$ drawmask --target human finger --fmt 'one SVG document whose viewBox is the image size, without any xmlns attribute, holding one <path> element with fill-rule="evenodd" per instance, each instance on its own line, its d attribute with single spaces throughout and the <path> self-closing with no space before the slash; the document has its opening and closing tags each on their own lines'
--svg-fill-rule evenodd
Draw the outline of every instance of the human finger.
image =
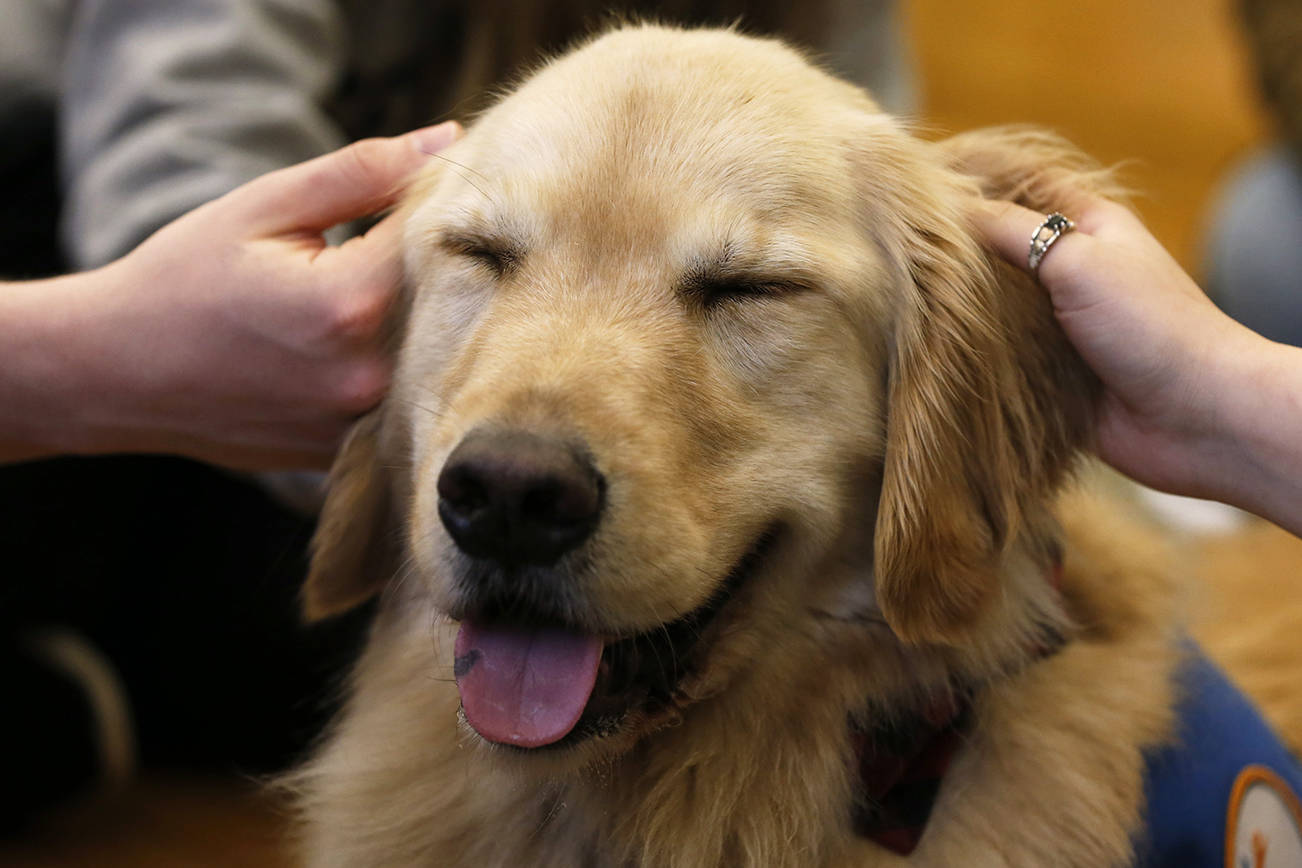
<svg viewBox="0 0 1302 868">
<path fill-rule="evenodd" d="M 337 224 L 379 212 L 395 203 L 413 175 L 427 163 L 433 154 L 453 143 L 463 132 L 455 120 L 393 138 L 367 139 L 298 165 L 269 173 L 231 194 L 230 209 L 251 228 L 253 235 L 267 236 L 299 232 L 320 232 Z"/>
<path fill-rule="evenodd" d="M 364 234 L 351 238 L 339 247 L 327 247 L 310 260 L 310 279 L 301 283 L 297 295 L 307 306 L 305 317 L 326 316 L 328 323 L 324 331 L 331 337 L 326 346 L 333 352 L 343 348 L 370 347 L 387 334 L 385 328 L 402 285 L 404 272 L 401 242 L 405 213 L 391 213 Z"/>
<path fill-rule="evenodd" d="M 341 258 L 346 260 L 347 265 L 339 270 L 341 278 L 350 282 L 364 281 L 367 285 L 394 286 L 400 283 L 403 275 L 402 249 L 401 244 L 406 215 L 400 211 L 388 215 L 361 235 L 348 240 L 338 251 Z"/>
<path fill-rule="evenodd" d="M 973 219 L 986 244 L 1008 263 L 1029 273 L 1031 269 L 1028 259 L 1032 237 L 1044 223 L 1046 215 L 1009 201 L 980 199 L 974 202 L 972 213 Z M 1067 231 L 1055 241 L 1050 252 L 1045 254 L 1041 263 L 1046 263 L 1056 254 L 1060 254 L 1072 244 L 1067 243 L 1073 233 Z"/>
</svg>

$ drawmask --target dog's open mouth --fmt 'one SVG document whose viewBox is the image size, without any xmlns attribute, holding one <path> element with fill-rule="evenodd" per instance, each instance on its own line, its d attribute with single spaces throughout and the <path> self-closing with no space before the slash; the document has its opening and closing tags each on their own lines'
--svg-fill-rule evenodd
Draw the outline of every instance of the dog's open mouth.
<svg viewBox="0 0 1302 868">
<path fill-rule="evenodd" d="M 774 543 L 776 532 L 765 532 L 730 572 L 710 602 L 682 617 L 647 632 L 615 640 L 552 626 L 542 627 L 484 624 L 463 620 L 455 645 L 455 673 L 466 722 L 487 741 L 527 749 L 570 746 L 593 736 L 614 732 L 635 710 L 650 718 L 674 704 L 684 680 L 699 671 L 707 656 L 709 628 L 755 572 Z"/>
</svg>

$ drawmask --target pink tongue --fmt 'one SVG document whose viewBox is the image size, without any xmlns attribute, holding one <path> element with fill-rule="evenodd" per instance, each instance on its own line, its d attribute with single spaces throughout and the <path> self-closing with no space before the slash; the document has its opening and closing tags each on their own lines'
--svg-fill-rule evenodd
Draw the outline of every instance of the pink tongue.
<svg viewBox="0 0 1302 868">
<path fill-rule="evenodd" d="M 564 737 L 576 725 L 593 690 L 603 649 L 601 639 L 556 629 L 540 629 L 485 627 L 466 621 L 462 623 L 455 644 L 455 673 L 465 717 L 472 727 L 488 741 L 532 748 L 554 743 Z"/>
</svg>

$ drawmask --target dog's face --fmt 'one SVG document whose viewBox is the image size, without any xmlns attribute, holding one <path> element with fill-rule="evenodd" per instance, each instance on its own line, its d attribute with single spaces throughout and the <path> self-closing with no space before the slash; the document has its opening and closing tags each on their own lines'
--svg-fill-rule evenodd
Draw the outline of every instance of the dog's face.
<svg viewBox="0 0 1302 868">
<path fill-rule="evenodd" d="M 962 196 L 974 189 L 935 152 L 904 133 L 860 92 L 823 74 L 786 48 L 725 33 L 638 28 L 614 33 L 547 67 L 480 120 L 413 199 L 407 234 L 411 298 L 395 387 L 383 410 L 361 424 L 337 464 L 308 591 L 309 609 L 322 614 L 354 604 L 408 560 L 405 579 L 460 625 L 455 664 L 466 720 L 485 740 L 526 749 L 584 747 L 586 757 L 625 748 L 702 697 L 726 691 L 768 643 L 816 631 L 809 600 L 883 614 L 906 637 L 948 642 L 970 631 L 997 592 L 997 560 L 1031 500 L 1045 495 L 1071 451 L 1072 423 L 1042 423 L 1064 375 L 1051 359 L 1020 360 L 1005 336 L 1010 311 L 1043 330 L 1037 301 L 999 302 L 990 266 L 964 226 Z"/>
</svg>

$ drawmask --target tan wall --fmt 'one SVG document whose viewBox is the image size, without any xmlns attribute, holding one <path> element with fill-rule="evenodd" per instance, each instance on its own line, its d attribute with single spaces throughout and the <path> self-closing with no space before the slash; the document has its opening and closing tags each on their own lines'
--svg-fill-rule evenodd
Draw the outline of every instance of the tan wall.
<svg viewBox="0 0 1302 868">
<path fill-rule="evenodd" d="M 954 131 L 992 123 L 1029 122 L 1050 126 L 1105 162 L 1134 161 L 1125 177 L 1144 195 L 1136 203 L 1155 233 L 1189 269 L 1198 267 L 1198 241 L 1208 202 L 1222 173 L 1246 150 L 1265 136 L 1266 127 L 1231 0 L 905 0 L 907 28 L 916 47 L 922 119 L 941 129 Z"/>
</svg>

